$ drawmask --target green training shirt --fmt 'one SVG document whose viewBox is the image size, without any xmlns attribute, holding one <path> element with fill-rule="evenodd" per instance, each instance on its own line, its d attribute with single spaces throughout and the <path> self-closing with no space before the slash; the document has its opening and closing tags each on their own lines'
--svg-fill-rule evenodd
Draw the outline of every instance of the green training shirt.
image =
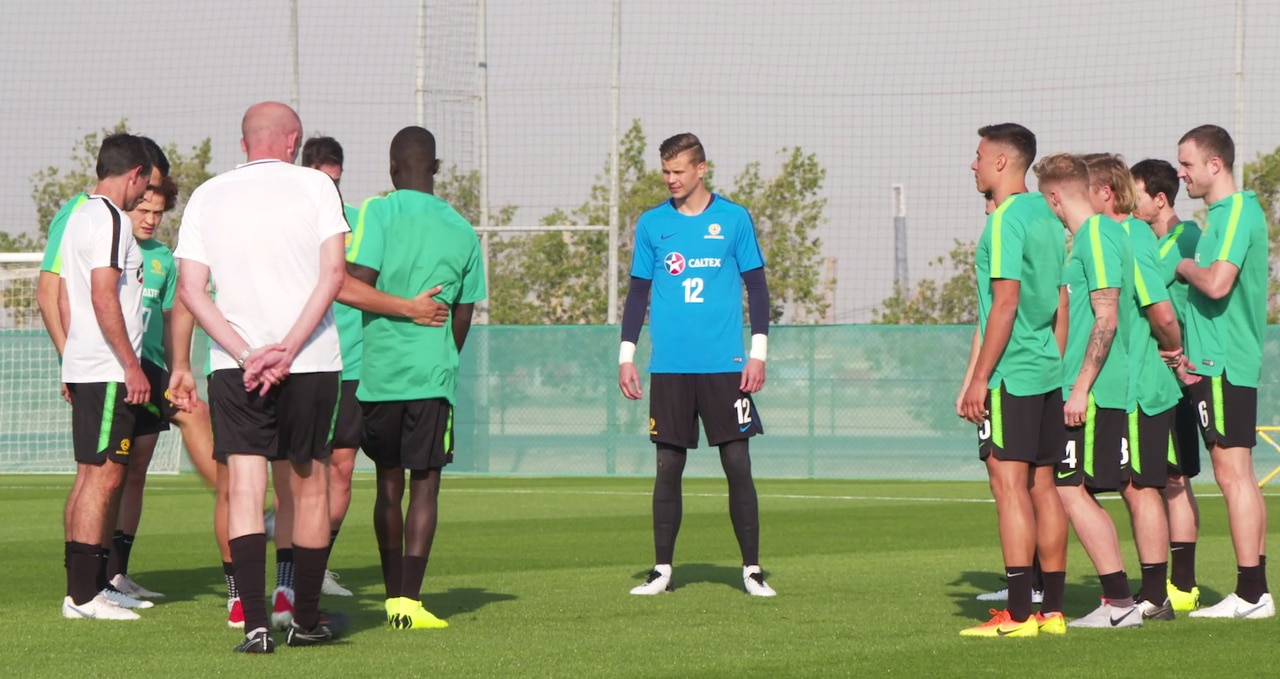
<svg viewBox="0 0 1280 679">
<path fill-rule="evenodd" d="M 61 255 L 60 251 L 62 238 L 68 220 L 73 212 L 88 199 L 88 194 L 82 192 L 71 199 L 63 205 L 50 223 L 41 267 L 41 271 L 45 271 L 56 274 L 61 274 Z"/>
<path fill-rule="evenodd" d="M 376 289 L 398 297 L 411 298 L 439 284 L 444 288 L 435 299 L 452 307 L 458 304 L 472 304 L 486 298 L 479 238 L 470 224 L 447 203 L 433 195 L 411 190 L 397 190 L 383 198 L 371 198 L 362 206 L 348 261 L 378 271 Z M 452 319 L 443 327 L 418 326 L 409 320 L 365 313 L 364 324 L 362 375 L 356 398 L 365 402 L 397 401 L 442 398 L 455 403 L 460 357 L 452 334 Z"/>
<path fill-rule="evenodd" d="M 178 272 L 172 252 L 168 247 L 154 239 L 137 241 L 143 255 L 143 291 L 142 310 L 144 331 L 141 357 L 167 369 L 164 341 L 164 321 L 163 312 L 172 309 L 176 295 Z"/>
<path fill-rule="evenodd" d="M 341 376 L 342 381 L 360 380 L 361 370 L 363 323 L 363 315 L 360 310 L 335 302 L 333 308 L 335 319 L 339 334 L 340 348 L 343 365 Z M 353 246 L 356 241 L 356 232 L 360 227 L 360 209 L 349 205 L 344 205 L 344 213 L 351 230 L 345 237 L 346 256 L 350 258 Z"/>
<path fill-rule="evenodd" d="M 1019 302 L 1008 344 L 993 371 L 987 386 L 993 389 L 1002 383 L 1011 395 L 1028 396 L 1046 393 L 1060 386 L 1062 363 L 1053 332 L 1053 322 L 1057 309 L 1060 272 L 1065 258 L 1065 239 L 1062 224 L 1051 211 L 1040 192 L 1011 195 L 990 215 L 975 252 L 979 329 L 984 335 L 993 300 L 992 281 L 996 279 L 1016 280 L 1020 282 Z"/>
<path fill-rule="evenodd" d="M 1188 291 L 1188 357 L 1199 375 L 1214 376 L 1225 375 L 1233 385 L 1257 388 L 1260 378 L 1269 289 L 1268 260 L 1268 231 L 1265 216 L 1253 191 L 1234 193 L 1210 205 L 1205 227 L 1197 244 L 1194 259 L 1198 266 L 1207 268 L 1217 261 L 1228 261 L 1239 269 L 1233 288 L 1224 298 L 1214 301 L 1191 285 Z"/>
<path fill-rule="evenodd" d="M 1097 407 L 1125 410 L 1129 407 L 1128 388 L 1129 375 L 1127 339 L 1136 309 L 1130 301 L 1134 295 L 1134 258 L 1130 240 L 1120 224 L 1102 215 L 1095 215 L 1086 221 L 1075 235 L 1071 252 L 1063 269 L 1062 284 L 1067 290 L 1069 301 L 1069 320 L 1062 381 L 1064 398 L 1068 398 L 1084 362 L 1095 319 L 1090 293 L 1098 290 L 1114 288 L 1119 289 L 1117 329 L 1107 358 L 1090 389 Z"/>
<path fill-rule="evenodd" d="M 1158 252 L 1160 257 L 1163 279 L 1168 291 L 1168 295 L 1181 329 L 1184 347 L 1187 341 L 1187 306 L 1188 284 L 1176 279 L 1176 268 L 1182 259 L 1194 259 L 1196 249 L 1201 233 L 1199 225 L 1193 221 L 1183 221 L 1176 225 L 1157 241 Z"/>
<path fill-rule="evenodd" d="M 1134 312 L 1128 340 L 1129 358 L 1129 404 L 1127 410 L 1131 412 L 1138 406 L 1148 415 L 1155 415 L 1175 406 L 1181 396 L 1181 389 L 1173 372 L 1164 362 L 1159 353 L 1159 343 L 1152 334 L 1150 322 L 1144 310 L 1151 305 L 1168 300 L 1167 289 L 1164 284 L 1155 234 L 1146 222 L 1130 217 L 1121 224 L 1128 234 L 1134 255 Z"/>
</svg>

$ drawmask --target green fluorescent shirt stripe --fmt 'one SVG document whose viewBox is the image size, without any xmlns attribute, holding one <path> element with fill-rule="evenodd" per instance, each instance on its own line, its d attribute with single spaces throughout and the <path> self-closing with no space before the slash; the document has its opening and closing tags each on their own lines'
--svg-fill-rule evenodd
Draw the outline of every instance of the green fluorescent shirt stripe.
<svg viewBox="0 0 1280 679">
<path fill-rule="evenodd" d="M 1217 260 L 1222 261 L 1227 260 L 1237 229 L 1243 205 L 1243 193 L 1237 192 L 1232 197 L 1232 203 L 1230 215 Z"/>
<path fill-rule="evenodd" d="M 380 198 L 379 196 L 374 196 L 367 199 L 363 202 L 359 211 L 359 216 L 356 223 L 353 227 L 355 231 L 352 237 L 352 246 L 346 260 L 350 262 L 355 262 L 363 240 L 365 219 L 366 211 L 371 202 Z"/>
<path fill-rule="evenodd" d="M 1159 252 L 1161 258 L 1163 259 L 1176 245 L 1178 239 L 1184 231 L 1184 224 L 1179 223 L 1174 229 L 1165 243 L 1161 248 Z"/>
<path fill-rule="evenodd" d="M 1099 218 L 1096 214 L 1088 222 L 1088 227 L 1090 231 L 1090 236 L 1095 274 L 1097 282 L 1096 289 L 1101 290 L 1109 287 L 1107 279 L 1107 274 L 1102 249 L 1102 245 L 1100 235 L 1100 223 Z"/>
<path fill-rule="evenodd" d="M 1004 212 L 1015 202 L 1012 200 L 1006 200 L 1003 204 L 999 206 L 992 216 L 992 240 L 991 273 L 990 277 L 994 279 L 1003 278 L 1002 263 L 1002 237 L 1001 232 Z"/>
</svg>

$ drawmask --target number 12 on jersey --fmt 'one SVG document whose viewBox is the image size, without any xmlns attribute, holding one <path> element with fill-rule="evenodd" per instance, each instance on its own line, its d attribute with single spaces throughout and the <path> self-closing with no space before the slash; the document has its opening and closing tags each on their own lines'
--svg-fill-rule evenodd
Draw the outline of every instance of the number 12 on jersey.
<svg viewBox="0 0 1280 679">
<path fill-rule="evenodd" d="M 684 301 L 687 303 L 701 303 L 704 301 L 702 297 L 704 282 L 702 278 L 696 277 L 686 279 L 681 283 L 684 288 Z"/>
</svg>

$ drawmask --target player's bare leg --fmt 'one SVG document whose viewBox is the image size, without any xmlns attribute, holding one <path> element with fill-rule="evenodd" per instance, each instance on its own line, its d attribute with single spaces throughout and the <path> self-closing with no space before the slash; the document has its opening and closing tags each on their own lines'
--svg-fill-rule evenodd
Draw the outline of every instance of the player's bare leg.
<svg viewBox="0 0 1280 679">
<path fill-rule="evenodd" d="M 1098 573 L 1105 574 L 1123 570 L 1123 562 L 1119 546 L 1118 536 L 1111 516 L 1089 492 L 1084 485 L 1060 487 L 1058 489 L 1065 511 L 1076 534 Z"/>
<path fill-rule="evenodd" d="M 293 505 L 291 542 L 295 560 L 295 580 L 294 623 L 305 630 L 315 629 L 319 623 L 319 598 L 326 565 L 330 527 L 328 490 L 329 482 L 329 461 L 325 459 L 292 464 L 292 473 L 288 476 Z M 286 498 L 281 497 L 282 507 Z"/>
<path fill-rule="evenodd" d="M 293 467 L 289 461 L 273 461 L 270 466 L 274 493 L 274 530 L 271 539 L 275 542 L 276 564 L 276 586 L 272 595 L 272 625 L 278 629 L 286 629 L 293 618 L 295 603 L 295 552 L 293 544 L 296 514 L 295 489 L 292 481 Z"/>
<path fill-rule="evenodd" d="M 269 626 L 267 607 L 264 595 L 265 581 L 266 546 L 265 526 L 262 508 L 267 486 L 267 461 L 259 456 L 240 454 L 227 455 L 228 493 L 228 524 L 229 546 L 234 566 L 236 583 L 241 595 L 246 631 L 251 634 L 260 629 L 266 630 Z"/>
<path fill-rule="evenodd" d="M 140 598 L 149 598 L 140 594 L 156 597 L 156 593 L 137 587 L 128 577 L 129 561 L 132 545 L 140 524 L 147 474 L 158 439 L 158 433 L 134 437 L 130 451 L 130 462 L 125 471 L 120 506 L 116 522 L 112 525 L 114 529 L 110 544 L 111 553 L 107 566 L 107 577 L 110 583 L 124 593 Z"/>
<path fill-rule="evenodd" d="M 404 521 L 402 506 L 405 482 L 405 469 L 397 467 L 392 469 L 378 468 L 376 472 L 377 487 L 373 517 L 374 531 L 378 543 L 389 621 L 394 622 L 392 606 L 401 596 L 402 573 L 404 556 Z"/>
<path fill-rule="evenodd" d="M 1266 508 L 1254 472 L 1251 451 L 1247 448 L 1223 448 L 1216 446 L 1210 451 L 1216 480 L 1223 493 L 1227 508 L 1231 534 L 1238 566 L 1258 566 L 1260 555 L 1265 554 L 1266 525 Z"/>
<path fill-rule="evenodd" d="M 1166 598 L 1167 557 L 1169 548 L 1169 523 L 1160 489 L 1128 483 L 1122 489 L 1122 495 L 1128 507 L 1135 542 L 1142 571 L 1142 588 L 1139 595 L 1142 600 L 1159 606 Z"/>
<path fill-rule="evenodd" d="M 1039 559 L 1044 585 L 1041 613 L 1062 613 L 1062 601 L 1064 593 L 1067 556 L 1067 541 L 1068 519 L 1059 494 L 1055 486 L 1054 466 L 1040 466 L 1032 469 L 1032 483 L 1030 495 L 1035 514 L 1036 555 Z"/>
<path fill-rule="evenodd" d="M 1036 547 L 1036 524 L 1034 508 L 1029 490 L 1031 474 L 1028 462 L 998 460 L 995 455 L 989 455 L 986 461 L 990 487 L 996 504 L 1002 552 L 1006 565 L 1030 565 L 1034 558 Z"/>
<path fill-rule="evenodd" d="M 353 448 L 334 449 L 330 459 L 329 494 L 329 511 L 330 529 L 327 558 L 331 559 L 332 551 L 350 506 L 352 490 L 352 479 L 357 451 Z M 337 583 L 337 575 L 331 570 L 326 570 L 323 593 L 350 597 L 351 592 Z"/>
<path fill-rule="evenodd" d="M 201 400 L 196 400 L 190 412 L 179 411 L 171 417 L 171 423 L 178 427 L 193 467 L 210 487 L 216 487 L 217 471 L 217 464 L 213 456 L 213 439 L 208 404 Z"/>
<path fill-rule="evenodd" d="M 1166 487 L 1163 491 L 1169 523 L 1170 551 L 1170 568 L 1169 595 L 1176 610 L 1189 611 L 1199 607 L 1199 592 L 1195 569 L 1196 550 L 1200 520 L 1198 506 L 1189 477 L 1171 474 Z"/>
</svg>

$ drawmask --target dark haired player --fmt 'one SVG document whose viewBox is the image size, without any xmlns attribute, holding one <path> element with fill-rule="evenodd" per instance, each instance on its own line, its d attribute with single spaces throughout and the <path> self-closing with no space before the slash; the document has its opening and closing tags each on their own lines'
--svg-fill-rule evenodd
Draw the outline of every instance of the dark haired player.
<svg viewBox="0 0 1280 679">
<path fill-rule="evenodd" d="M 660 144 L 663 177 L 673 198 L 643 214 L 637 224 L 631 283 L 624 307 L 620 352 L 619 385 L 626 398 L 641 399 L 642 391 L 633 356 L 647 307 L 651 307 L 650 322 L 653 347 L 651 366 L 650 437 L 657 449 L 657 471 L 653 500 L 655 563 L 644 583 L 630 590 L 635 595 L 654 595 L 673 589 L 673 553 L 682 515 L 681 481 L 688 450 L 699 445 L 698 419 L 702 421 L 710 445 L 717 446 L 728 483 L 730 516 L 742 555 L 744 588 L 749 595 L 771 597 L 777 594 L 765 581 L 759 562 L 759 525 L 758 502 L 750 467 L 748 438 L 764 432 L 752 396 L 764 385 L 769 309 L 765 264 L 750 215 L 744 208 L 708 190 L 703 182 L 707 167 L 704 149 L 696 136 L 684 132 Z M 741 292 L 746 285 L 752 338 L 750 353 L 743 352 Z"/>
</svg>

